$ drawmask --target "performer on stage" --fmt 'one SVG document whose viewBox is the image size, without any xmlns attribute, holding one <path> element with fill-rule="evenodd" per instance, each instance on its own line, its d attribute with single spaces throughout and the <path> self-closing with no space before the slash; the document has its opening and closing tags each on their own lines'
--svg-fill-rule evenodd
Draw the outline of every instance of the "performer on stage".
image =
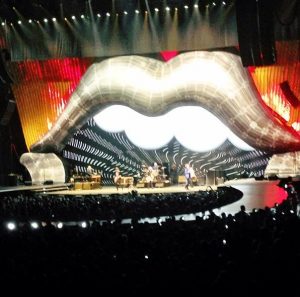
<svg viewBox="0 0 300 297">
<path fill-rule="evenodd" d="M 190 173 L 190 184 L 193 188 L 194 184 L 194 182 L 195 182 L 197 186 L 197 179 L 193 166 L 194 165 L 190 165 L 189 169 Z"/>
<path fill-rule="evenodd" d="M 189 163 L 186 163 L 184 169 L 184 175 L 186 179 L 186 182 L 185 187 L 188 191 L 189 188 L 190 183 L 191 184 L 190 166 Z"/>
<path fill-rule="evenodd" d="M 174 185 L 178 183 L 178 174 L 176 165 L 175 163 L 171 166 L 170 173 L 170 181 L 172 185 Z"/>
<path fill-rule="evenodd" d="M 159 180 L 160 167 L 155 161 L 153 165 L 152 177 L 154 182 L 158 182 Z"/>
<path fill-rule="evenodd" d="M 90 176 L 92 176 L 94 172 L 94 169 L 90 166 L 92 165 L 88 165 L 87 170 L 87 174 Z"/>
<path fill-rule="evenodd" d="M 98 170 L 94 170 L 92 176 L 89 177 L 90 181 L 96 184 L 99 184 L 99 188 L 103 187 L 102 186 L 101 184 L 102 182 L 102 171 Z"/>
<path fill-rule="evenodd" d="M 120 169 L 117 167 L 115 167 L 114 175 L 113 179 L 114 177 L 114 182 L 116 186 L 117 190 L 118 190 L 121 178 L 121 176 Z"/>
<path fill-rule="evenodd" d="M 154 174 L 153 167 L 151 166 L 148 167 L 148 172 L 146 178 L 147 185 L 148 189 L 149 187 L 154 188 L 153 182 L 154 180 Z"/>
<path fill-rule="evenodd" d="M 141 176 L 139 170 L 133 177 L 134 179 L 133 186 L 136 187 L 138 182 L 141 178 Z"/>
</svg>

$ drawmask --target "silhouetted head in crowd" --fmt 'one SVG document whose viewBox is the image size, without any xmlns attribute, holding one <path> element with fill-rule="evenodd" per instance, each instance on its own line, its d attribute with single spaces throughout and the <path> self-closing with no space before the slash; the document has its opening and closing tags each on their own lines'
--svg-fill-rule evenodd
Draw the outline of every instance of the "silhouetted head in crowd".
<svg viewBox="0 0 300 297">
<path fill-rule="evenodd" d="M 240 207 L 240 211 L 245 212 L 246 210 L 246 209 L 245 205 L 241 205 Z"/>
</svg>

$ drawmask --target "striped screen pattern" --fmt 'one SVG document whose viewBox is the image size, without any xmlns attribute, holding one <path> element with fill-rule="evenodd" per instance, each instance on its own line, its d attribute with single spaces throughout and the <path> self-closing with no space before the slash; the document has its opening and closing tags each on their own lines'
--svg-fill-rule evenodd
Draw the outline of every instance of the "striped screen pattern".
<svg viewBox="0 0 300 297">
<path fill-rule="evenodd" d="M 229 141 L 225 141 L 221 146 L 214 150 L 203 153 L 194 152 L 183 147 L 176 139 L 172 139 L 167 145 L 155 150 L 145 150 L 138 147 L 131 143 L 124 133 L 111 133 L 104 131 L 96 125 L 93 119 L 90 119 L 82 128 L 77 131 L 67 144 L 61 154 L 64 159 L 68 161 L 68 168 L 74 168 L 78 172 L 83 174 L 87 173 L 87 166 L 90 165 L 96 170 L 102 173 L 102 183 L 108 185 L 113 183 L 114 170 L 116 166 L 120 167 L 122 176 L 133 176 L 142 171 L 142 164 L 150 165 L 156 162 L 159 164 L 167 164 L 167 168 L 175 164 L 176 166 L 178 175 L 183 175 L 184 164 L 189 163 L 193 165 L 197 177 L 200 178 L 205 175 L 209 171 L 216 171 L 219 177 L 226 177 L 230 179 L 246 175 L 250 177 L 261 176 L 263 174 L 271 155 L 262 151 L 244 151 L 232 145 Z"/>
</svg>

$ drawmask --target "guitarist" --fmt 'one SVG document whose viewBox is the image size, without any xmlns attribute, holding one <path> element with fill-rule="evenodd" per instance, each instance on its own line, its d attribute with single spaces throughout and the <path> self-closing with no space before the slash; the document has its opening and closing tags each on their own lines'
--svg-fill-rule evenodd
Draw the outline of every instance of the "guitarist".
<svg viewBox="0 0 300 297">
<path fill-rule="evenodd" d="M 121 179 L 121 175 L 120 170 L 118 167 L 115 167 L 114 175 L 113 180 L 114 178 L 114 183 L 116 186 L 117 190 L 118 190 L 120 183 Z"/>
</svg>

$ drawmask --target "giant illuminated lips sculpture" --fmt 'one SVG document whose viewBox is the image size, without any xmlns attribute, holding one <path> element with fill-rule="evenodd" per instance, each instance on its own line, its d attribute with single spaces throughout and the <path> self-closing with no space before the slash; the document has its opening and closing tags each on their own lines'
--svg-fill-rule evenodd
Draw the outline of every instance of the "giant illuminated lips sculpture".
<svg viewBox="0 0 300 297">
<path fill-rule="evenodd" d="M 62 150 L 67 142 L 72 136 L 86 121 L 108 105 L 117 104 L 123 104 L 143 114 L 150 116 L 162 115 L 175 106 L 192 105 L 199 105 L 211 112 L 243 140 L 251 146 L 257 149 L 273 152 L 286 152 L 300 149 L 300 136 L 264 104 L 249 75 L 248 71 L 243 67 L 239 56 L 225 52 L 195 52 L 183 53 L 166 63 L 154 59 L 137 56 L 125 56 L 107 59 L 102 62 L 93 64 L 83 76 L 79 85 L 71 97 L 67 106 L 50 131 L 39 141 L 32 145 L 31 152 L 58 152 Z"/>
</svg>

